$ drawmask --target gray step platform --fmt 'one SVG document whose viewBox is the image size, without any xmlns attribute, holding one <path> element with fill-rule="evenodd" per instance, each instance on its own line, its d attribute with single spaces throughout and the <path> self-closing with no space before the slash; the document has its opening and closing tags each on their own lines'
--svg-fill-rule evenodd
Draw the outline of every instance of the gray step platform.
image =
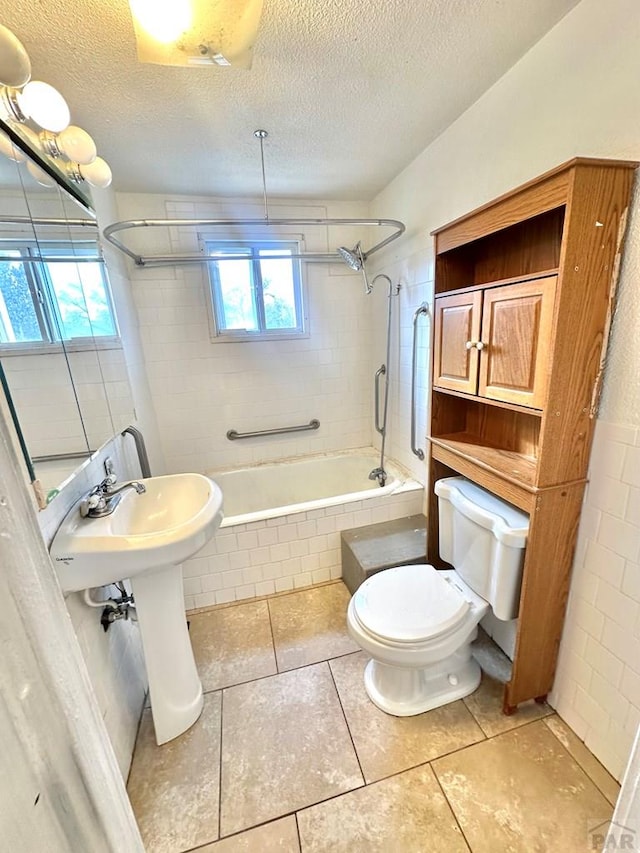
<svg viewBox="0 0 640 853">
<path fill-rule="evenodd" d="M 416 515 L 408 517 L 347 530 L 341 532 L 342 578 L 352 595 L 364 580 L 377 572 L 390 567 L 418 563 L 426 563 L 426 519 L 424 515 Z"/>
</svg>

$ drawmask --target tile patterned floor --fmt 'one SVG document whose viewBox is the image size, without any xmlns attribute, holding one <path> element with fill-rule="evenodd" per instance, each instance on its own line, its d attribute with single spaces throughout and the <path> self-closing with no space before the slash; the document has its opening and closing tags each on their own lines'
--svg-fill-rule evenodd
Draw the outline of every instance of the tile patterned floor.
<svg viewBox="0 0 640 853">
<path fill-rule="evenodd" d="M 361 674 L 366 660 L 346 634 L 345 617 L 349 594 L 339 582 L 255 602 L 242 603 L 191 617 L 191 639 L 206 695 L 204 713 L 193 728 L 167 745 L 156 747 L 150 712 L 145 710 L 127 786 L 148 853 L 320 853 L 428 853 L 585 851 L 589 849 L 588 824 L 609 820 L 620 787 L 550 707 L 527 703 L 512 718 L 501 715 L 500 654 L 476 692 L 465 699 L 415 717 L 395 718 L 380 712 L 366 697 Z M 485 667 L 490 653 L 485 639 L 477 655 Z"/>
</svg>

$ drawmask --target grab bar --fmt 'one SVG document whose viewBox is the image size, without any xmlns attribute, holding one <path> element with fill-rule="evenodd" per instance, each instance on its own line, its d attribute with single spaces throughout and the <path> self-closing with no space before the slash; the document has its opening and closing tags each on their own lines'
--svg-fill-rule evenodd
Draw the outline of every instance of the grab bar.
<svg viewBox="0 0 640 853">
<path fill-rule="evenodd" d="M 411 396 L 411 447 L 412 453 L 422 461 L 425 457 L 424 451 L 416 446 L 416 404 L 415 406 L 416 390 L 417 356 L 417 323 L 420 315 L 430 315 L 428 303 L 423 302 L 415 312 L 413 319 L 412 365 Z"/>
<path fill-rule="evenodd" d="M 149 478 L 152 476 L 145 442 L 143 435 L 140 430 L 133 426 L 129 426 L 121 432 L 122 437 L 128 434 L 133 437 L 135 444 L 141 471 L 142 478 Z"/>
<path fill-rule="evenodd" d="M 379 434 L 383 435 L 385 431 L 385 426 L 380 427 L 379 414 L 379 381 L 381 376 L 386 374 L 386 367 L 384 363 L 375 373 L 374 385 L 375 399 L 374 407 L 375 409 L 375 429 Z"/>
<path fill-rule="evenodd" d="M 312 419 L 308 424 L 279 428 L 270 429 L 241 433 L 232 429 L 226 432 L 226 437 L 230 440 L 236 440 L 256 437 L 276 435 L 290 433 L 300 431 L 317 430 L 320 426 L 320 421 L 317 419 Z"/>
</svg>

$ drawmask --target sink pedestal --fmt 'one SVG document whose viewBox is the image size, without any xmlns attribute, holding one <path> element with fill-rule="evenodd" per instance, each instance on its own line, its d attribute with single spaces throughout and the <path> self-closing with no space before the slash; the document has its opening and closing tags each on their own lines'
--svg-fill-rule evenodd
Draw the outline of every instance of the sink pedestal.
<svg viewBox="0 0 640 853">
<path fill-rule="evenodd" d="M 203 707 L 203 693 L 195 663 L 186 621 L 183 589 L 182 566 L 177 565 L 141 573 L 130 580 L 135 601 L 149 683 L 151 707 L 157 743 L 161 745 L 183 733 L 198 719 Z"/>
</svg>

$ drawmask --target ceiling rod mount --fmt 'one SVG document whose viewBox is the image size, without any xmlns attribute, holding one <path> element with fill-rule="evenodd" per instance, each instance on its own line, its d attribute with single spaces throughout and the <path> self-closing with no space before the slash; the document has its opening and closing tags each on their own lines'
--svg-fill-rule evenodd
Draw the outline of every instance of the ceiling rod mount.
<svg viewBox="0 0 640 853">
<path fill-rule="evenodd" d="M 268 132 L 263 129 L 258 129 L 254 131 L 254 136 L 259 140 L 261 161 L 262 185 L 263 190 L 264 212 L 264 217 L 267 222 L 269 220 L 267 191 L 266 186 L 266 178 L 264 154 L 264 141 L 268 136 Z"/>
</svg>

